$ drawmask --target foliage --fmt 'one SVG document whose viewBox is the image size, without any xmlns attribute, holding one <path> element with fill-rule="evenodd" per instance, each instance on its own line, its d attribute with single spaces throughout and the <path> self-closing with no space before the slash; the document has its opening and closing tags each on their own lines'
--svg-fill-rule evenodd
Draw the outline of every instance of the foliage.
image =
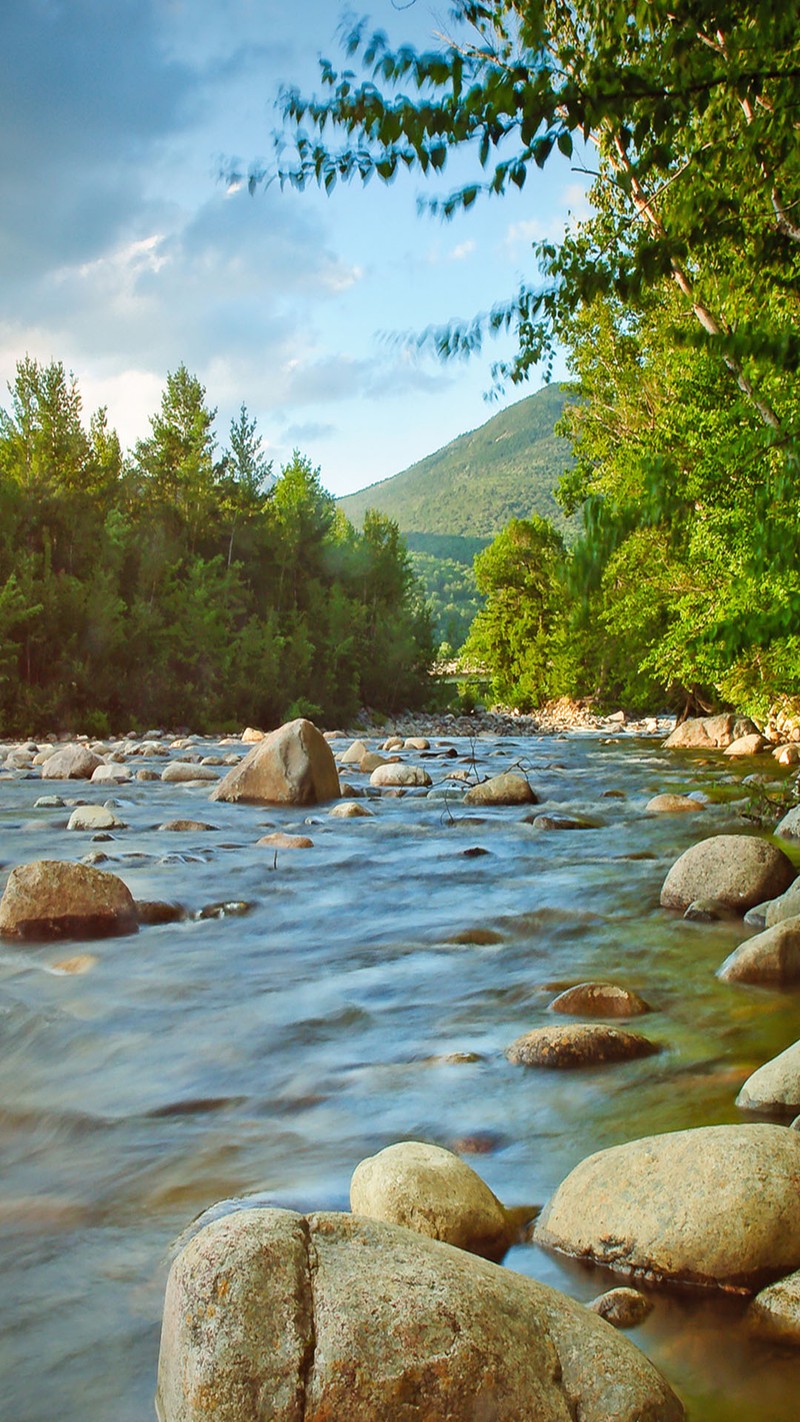
<svg viewBox="0 0 800 1422">
<path fill-rule="evenodd" d="M 231 427 L 230 448 L 218 454 L 206 391 L 184 365 L 168 377 L 160 409 L 151 421 L 151 433 L 126 460 L 102 410 L 84 427 L 78 383 L 57 363 L 44 367 L 27 358 L 19 363 L 8 409 L 0 412 L 0 711 L 6 732 L 69 728 L 102 730 L 134 724 L 187 724 L 200 730 L 238 723 L 274 725 L 293 711 L 337 722 L 351 717 L 367 699 L 393 710 L 420 701 L 433 653 L 430 619 L 395 523 L 379 514 L 370 514 L 360 534 L 351 527 L 322 486 L 319 473 L 298 452 L 274 480 L 253 420 L 243 407 Z"/>
<path fill-rule="evenodd" d="M 529 711 L 559 691 L 557 659 L 562 613 L 559 570 L 565 547 L 560 536 L 547 522 L 535 517 L 530 520 L 512 520 L 507 527 L 475 561 L 477 587 L 486 598 L 486 608 L 478 613 L 464 648 L 464 660 L 487 664 L 491 670 L 494 695 L 503 702 Z"/>
</svg>

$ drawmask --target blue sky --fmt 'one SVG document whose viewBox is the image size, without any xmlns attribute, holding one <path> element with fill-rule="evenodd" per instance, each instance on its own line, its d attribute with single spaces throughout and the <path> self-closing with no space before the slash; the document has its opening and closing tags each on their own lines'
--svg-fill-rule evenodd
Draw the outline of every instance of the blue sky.
<svg viewBox="0 0 800 1422">
<path fill-rule="evenodd" d="M 531 273 L 531 241 L 561 231 L 569 213 L 581 212 L 583 180 L 560 159 L 517 194 L 480 204 L 447 225 L 417 212 L 417 196 L 429 189 L 421 177 L 405 176 L 394 185 L 339 188 L 330 199 L 315 191 L 230 191 L 217 175 L 225 165 L 271 159 L 280 84 L 314 90 L 320 53 L 336 60 L 342 8 L 333 0 L 18 0 L 0 15 L 0 172 L 4 197 L 0 229 L 0 382 L 10 382 L 21 356 L 61 360 L 78 378 L 87 413 L 105 403 L 126 448 L 147 433 L 168 373 L 182 361 L 204 382 L 223 445 L 231 418 L 244 400 L 278 468 L 296 446 L 321 468 L 324 484 L 338 495 L 396 473 L 530 391 L 511 390 L 496 405 L 485 404 L 491 364 L 505 349 L 491 342 L 480 358 L 447 366 L 414 353 L 395 336 L 484 311 Z M 426 47 L 451 30 L 446 1 L 415 0 L 404 8 L 387 0 L 370 0 L 363 11 L 393 38 Z M 446 192 L 459 175 L 451 169 L 439 187 Z"/>
</svg>

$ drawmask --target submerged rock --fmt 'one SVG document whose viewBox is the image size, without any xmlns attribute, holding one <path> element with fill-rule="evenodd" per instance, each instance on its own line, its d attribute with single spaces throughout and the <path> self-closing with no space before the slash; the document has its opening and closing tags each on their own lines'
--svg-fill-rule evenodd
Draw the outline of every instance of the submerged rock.
<svg viewBox="0 0 800 1422">
<path fill-rule="evenodd" d="M 543 1027 L 535 1029 L 515 1040 L 506 1050 L 506 1055 L 513 1064 L 551 1068 L 570 1068 L 625 1061 L 657 1053 L 661 1049 L 641 1034 L 594 1023 Z"/>
<path fill-rule="evenodd" d="M 269 847 L 285 849 L 302 849 L 313 848 L 313 840 L 306 836 L 296 835 L 278 831 L 269 834 L 260 838 L 256 843 L 258 847 Z"/>
<path fill-rule="evenodd" d="M 185 920 L 188 916 L 186 910 L 180 905 L 162 901 L 142 900 L 135 900 L 135 907 L 140 924 L 151 926 L 157 926 Z"/>
<path fill-rule="evenodd" d="M 763 1290 L 753 1299 L 746 1316 L 747 1321 L 756 1333 L 774 1342 L 795 1347 L 800 1346 L 800 1272 L 796 1272 Z"/>
<path fill-rule="evenodd" d="M 796 1206 L 800 1175 L 800 1135 L 782 1126 L 760 1124 L 705 1127 L 649 1137 L 606 1149 L 588 1157 L 567 1176 L 540 1216 L 533 1235 L 538 1243 L 615 1270 L 661 1282 L 674 1282 L 750 1292 L 800 1266 L 800 1211 Z"/>
<path fill-rule="evenodd" d="M 138 924 L 135 903 L 126 885 L 115 875 L 84 864 L 42 860 L 12 869 L 0 905 L 0 934 L 34 940 L 74 937 L 103 937 L 137 932 Z"/>
<path fill-rule="evenodd" d="M 781 894 L 795 878 L 795 870 L 787 856 L 767 840 L 755 835 L 716 835 L 695 844 L 682 855 L 670 869 L 661 891 L 662 907 L 684 910 L 696 899 L 713 899 L 725 907 L 741 913 L 763 900 Z"/>
<path fill-rule="evenodd" d="M 156 1404 L 161 1422 L 327 1422 L 465 1422 L 480 1418 L 497 1422 L 573 1422 L 681 1422 L 683 1406 L 654 1367 L 632 1344 L 587 1309 L 540 1283 L 399 1227 L 342 1214 L 299 1215 L 289 1210 L 243 1210 L 212 1222 L 191 1240 L 171 1267 L 165 1297 Z"/>
<path fill-rule="evenodd" d="M 211 800 L 263 804 L 285 803 L 307 805 L 337 799 L 340 795 L 339 779 L 332 751 L 321 733 L 309 720 L 299 718 L 285 724 L 256 744 L 239 765 L 233 768 L 215 788 L 211 795 Z"/>
<path fill-rule="evenodd" d="M 587 1304 L 588 1308 L 617 1328 L 631 1328 L 637 1326 L 652 1312 L 653 1302 L 638 1290 L 627 1287 L 620 1287 L 607 1291 Z"/>
<path fill-rule="evenodd" d="M 431 1238 L 438 1239 L 491 1259 L 500 1259 L 519 1237 L 519 1221 L 511 1218 L 505 1208 L 477 1173 L 456 1155 L 439 1147 L 415 1141 L 393 1144 L 358 1165 L 351 1179 L 350 1202 L 353 1213 L 407 1227 Z"/>
</svg>

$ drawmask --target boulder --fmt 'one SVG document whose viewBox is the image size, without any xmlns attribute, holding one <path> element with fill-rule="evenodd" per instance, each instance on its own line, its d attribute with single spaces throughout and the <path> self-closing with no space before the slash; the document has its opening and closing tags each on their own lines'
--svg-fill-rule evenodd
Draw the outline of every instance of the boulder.
<svg viewBox="0 0 800 1422">
<path fill-rule="evenodd" d="M 583 830 L 599 827 L 587 819 L 563 815 L 541 814 L 536 816 L 530 821 L 535 829 L 542 831 Z"/>
<path fill-rule="evenodd" d="M 758 754 L 768 746 L 766 739 L 758 732 L 754 732 L 738 737 L 725 748 L 724 755 L 730 758 L 746 758 Z"/>
<path fill-rule="evenodd" d="M 784 986 L 800 981 L 800 916 L 778 923 L 745 941 L 726 958 L 719 970 L 718 976 L 726 981 Z"/>
<path fill-rule="evenodd" d="M 121 829 L 126 827 L 124 822 L 104 805 L 85 805 L 76 807 L 71 814 L 67 824 L 67 830 L 90 831 Z"/>
<path fill-rule="evenodd" d="M 500 1259 L 519 1237 L 519 1221 L 512 1218 L 478 1174 L 455 1154 L 439 1147 L 415 1141 L 407 1141 L 392 1145 L 360 1163 L 353 1174 L 350 1189 L 350 1202 L 353 1213 L 404 1226 L 431 1238 L 438 1239 L 491 1259 Z"/>
<path fill-rule="evenodd" d="M 243 731 L 240 738 L 243 744 L 256 744 L 265 739 L 265 733 L 259 729 L 251 727 L 246 727 Z"/>
<path fill-rule="evenodd" d="M 42 860 L 14 868 L 9 876 L 0 905 L 0 934 L 34 940 L 74 937 L 103 937 L 135 932 L 139 926 L 135 903 L 126 885 L 116 875 L 82 864 Z"/>
<path fill-rule="evenodd" d="M 638 1290 L 627 1287 L 619 1287 L 607 1291 L 590 1302 L 587 1307 L 617 1328 L 631 1328 L 637 1326 L 650 1314 L 654 1303 Z"/>
<path fill-rule="evenodd" d="M 187 911 L 181 905 L 157 900 L 136 900 L 135 905 L 139 923 L 149 926 L 158 926 L 183 921 L 188 917 Z"/>
<path fill-rule="evenodd" d="M 370 784 L 379 788 L 392 787 L 428 787 L 432 784 L 431 777 L 422 767 L 397 762 L 385 764 L 376 768 L 370 775 Z"/>
<path fill-rule="evenodd" d="M 340 754 L 338 758 L 340 763 L 346 765 L 360 766 L 362 759 L 367 753 L 368 748 L 363 740 L 355 739 L 347 749 Z"/>
<path fill-rule="evenodd" d="M 785 892 L 764 905 L 764 926 L 771 927 L 792 918 L 800 916 L 800 878 L 797 878 Z"/>
<path fill-rule="evenodd" d="M 256 744 L 239 765 L 231 769 L 211 794 L 211 800 L 263 804 L 284 803 L 306 805 L 337 799 L 340 795 L 339 779 L 332 751 L 321 733 L 309 720 L 299 718 L 285 724 Z"/>
<path fill-rule="evenodd" d="M 383 756 L 373 751 L 366 751 L 362 757 L 358 767 L 359 771 L 363 774 L 371 775 L 378 768 L 389 763 L 395 763 L 388 760 Z"/>
<path fill-rule="evenodd" d="M 158 826 L 158 831 L 179 832 L 187 832 L 191 833 L 200 832 L 211 832 L 216 830 L 217 826 L 208 823 L 190 819 L 183 819 L 179 818 L 171 821 L 165 822 Z"/>
<path fill-rule="evenodd" d="M 471 787 L 464 797 L 464 803 L 472 805 L 513 805 L 538 803 L 538 798 L 525 776 L 512 772 L 505 772 Z"/>
<path fill-rule="evenodd" d="M 625 1061 L 650 1055 L 661 1049 L 643 1035 L 616 1028 L 595 1023 L 540 1027 L 515 1040 L 506 1050 L 506 1056 L 513 1064 L 551 1068 L 573 1068 Z"/>
<path fill-rule="evenodd" d="M 704 1127 L 641 1139 L 600 1151 L 580 1163 L 561 1184 L 537 1221 L 534 1237 L 537 1243 L 630 1275 L 638 1275 L 658 1283 L 675 1282 L 749 1293 L 800 1266 L 800 1210 L 796 1207 L 800 1177 L 800 1134 L 782 1126 L 761 1123 Z"/>
<path fill-rule="evenodd" d="M 333 806 L 329 812 L 331 817 L 340 818 L 374 817 L 371 811 L 354 800 L 344 800 Z"/>
<path fill-rule="evenodd" d="M 160 778 L 164 783 L 186 783 L 204 781 L 216 781 L 218 777 L 216 771 L 211 767 L 204 766 L 199 763 L 184 761 L 171 761 L 162 772 Z"/>
<path fill-rule="evenodd" d="M 430 749 L 430 742 L 426 737 L 413 736 L 411 737 L 406 737 L 403 742 L 403 749 L 410 750 L 425 751 Z"/>
<path fill-rule="evenodd" d="M 41 771 L 42 778 L 63 779 L 90 779 L 97 767 L 103 763 L 100 757 L 83 745 L 69 745 L 51 755 L 42 766 Z"/>
<path fill-rule="evenodd" d="M 793 1116 L 800 1110 L 800 1040 L 759 1068 L 746 1080 L 736 1099 L 736 1105 L 743 1109 L 780 1113 Z"/>
<path fill-rule="evenodd" d="M 597 1017 L 629 1017 L 644 1014 L 651 1010 L 648 1004 L 635 992 L 611 983 L 597 982 L 586 982 L 574 986 L 560 993 L 549 1005 L 549 1011 L 573 1015 Z"/>
<path fill-rule="evenodd" d="M 92 783 L 101 784 L 110 784 L 115 785 L 125 783 L 132 779 L 132 771 L 127 765 L 114 762 L 98 765 L 92 773 L 91 778 Z"/>
<path fill-rule="evenodd" d="M 249 1209 L 218 1218 L 199 1232 L 173 1262 L 166 1289 L 155 1406 L 160 1422 L 368 1422 L 468 1422 L 522 1422 L 573 1422 L 681 1422 L 683 1407 L 658 1372 L 629 1341 L 588 1310 L 546 1286 L 442 1243 L 384 1223 L 341 1214 L 302 1215 L 278 1209 Z"/>
<path fill-rule="evenodd" d="M 670 793 L 662 793 L 651 798 L 645 807 L 646 813 L 659 814 L 668 814 L 694 812 L 700 811 L 704 808 L 702 804 L 689 796 Z"/>
<path fill-rule="evenodd" d="M 800 745 L 796 744 L 786 744 L 777 746 L 772 753 L 776 761 L 780 764 L 785 766 L 794 765 L 800 762 Z"/>
<path fill-rule="evenodd" d="M 774 832 L 776 836 L 790 840 L 800 840 L 800 804 L 789 810 L 781 819 Z"/>
<path fill-rule="evenodd" d="M 747 1321 L 758 1335 L 778 1344 L 800 1347 L 800 1272 L 796 1272 L 763 1290 L 752 1300 L 746 1315 Z"/>
<path fill-rule="evenodd" d="M 664 743 L 665 748 L 676 749 L 725 749 L 737 739 L 750 734 L 758 734 L 758 727 L 748 718 L 737 717 L 731 714 L 721 714 L 709 717 L 691 718 L 678 725 Z"/>
<path fill-rule="evenodd" d="M 744 835 L 716 835 L 701 841 L 685 851 L 671 868 L 660 891 L 662 907 L 684 910 L 694 901 L 702 898 L 715 900 L 725 907 L 741 913 L 763 900 L 781 894 L 795 878 L 795 871 L 788 857 L 768 840 L 756 836 Z"/>
</svg>

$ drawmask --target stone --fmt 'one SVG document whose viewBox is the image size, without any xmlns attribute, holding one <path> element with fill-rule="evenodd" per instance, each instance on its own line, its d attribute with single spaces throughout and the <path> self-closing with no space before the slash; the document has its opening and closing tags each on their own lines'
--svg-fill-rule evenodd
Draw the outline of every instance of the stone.
<svg viewBox="0 0 800 1422">
<path fill-rule="evenodd" d="M 590 1311 L 546 1286 L 442 1243 L 381 1222 L 331 1212 L 304 1217 L 291 1211 L 249 1208 L 212 1221 L 191 1240 L 172 1264 L 165 1295 L 156 1402 L 158 1422 L 325 1422 L 522 1422 L 573 1422 L 681 1422 L 683 1406 L 651 1363 L 626 1339 Z"/>
<path fill-rule="evenodd" d="M 617 1028 L 594 1023 L 543 1027 L 535 1029 L 515 1040 L 506 1050 L 505 1056 L 514 1064 L 558 1069 L 583 1067 L 630 1060 L 654 1054 L 661 1048 L 642 1035 Z"/>
<path fill-rule="evenodd" d="M 218 827 L 208 823 L 190 819 L 176 819 L 164 823 L 158 826 L 158 831 L 179 832 L 209 832 L 216 831 Z"/>
<path fill-rule="evenodd" d="M 306 836 L 289 834 L 284 832 L 274 832 L 260 838 L 256 843 L 258 847 L 268 847 L 286 849 L 300 849 L 313 848 L 313 840 Z"/>
<path fill-rule="evenodd" d="M 100 758 L 85 746 L 77 745 L 69 745 L 51 755 L 42 766 L 41 773 L 43 779 L 90 779 L 97 767 L 103 763 Z"/>
<path fill-rule="evenodd" d="M 778 923 L 745 941 L 727 957 L 719 969 L 718 976 L 726 981 L 784 986 L 800 981 L 800 917 L 795 917 Z"/>
<path fill-rule="evenodd" d="M 692 1284 L 739 1292 L 752 1292 L 800 1266 L 800 1211 L 796 1208 L 800 1172 L 800 1135 L 782 1126 L 760 1123 L 703 1127 L 645 1138 L 603 1150 L 582 1161 L 558 1188 L 538 1219 L 533 1236 L 540 1245 L 654 1282 Z"/>
<path fill-rule="evenodd" d="M 740 737 L 758 732 L 757 726 L 748 718 L 740 718 L 728 713 L 713 716 L 687 719 L 673 731 L 664 743 L 665 748 L 674 749 L 724 749 Z"/>
<path fill-rule="evenodd" d="M 132 771 L 127 765 L 114 762 L 102 764 L 96 767 L 91 776 L 92 783 L 101 784 L 110 784 L 114 785 L 129 782 L 132 778 Z"/>
<path fill-rule="evenodd" d="M 649 1006 L 636 992 L 611 983 L 597 982 L 586 982 L 574 986 L 560 993 L 550 1004 L 548 1011 L 573 1015 L 603 1017 L 629 1017 L 643 1014 L 652 1010 Z"/>
<path fill-rule="evenodd" d="M 9 876 L 0 905 L 0 935 L 33 940 L 78 937 L 103 937 L 135 932 L 139 924 L 134 901 L 126 885 L 115 875 L 87 865 L 58 861 L 42 860 L 14 868 Z"/>
<path fill-rule="evenodd" d="M 790 840 L 800 840 L 800 804 L 787 811 L 776 827 L 774 833 L 778 837 Z"/>
<path fill-rule="evenodd" d="M 258 729 L 251 727 L 247 727 L 243 730 L 240 740 L 245 744 L 256 744 L 265 739 L 265 733 Z"/>
<path fill-rule="evenodd" d="M 166 765 L 161 773 L 160 779 L 166 783 L 186 783 L 204 781 L 216 781 L 218 777 L 214 768 L 187 761 L 172 761 Z"/>
<path fill-rule="evenodd" d="M 383 751 L 390 752 L 403 749 L 404 742 L 403 737 L 393 736 L 388 738 L 383 744 L 381 748 Z"/>
<path fill-rule="evenodd" d="M 784 893 L 766 903 L 764 910 L 764 926 L 772 927 L 791 918 L 800 916 L 800 878 L 797 878 Z"/>
<path fill-rule="evenodd" d="M 351 744 L 346 750 L 341 753 L 338 757 L 340 764 L 360 767 L 362 759 L 369 752 L 364 740 L 356 739 Z"/>
<path fill-rule="evenodd" d="M 519 1237 L 519 1223 L 509 1218 L 508 1212 L 477 1173 L 456 1155 L 442 1148 L 416 1141 L 405 1141 L 390 1146 L 359 1163 L 353 1174 L 350 1187 L 350 1203 L 353 1213 L 405 1227 L 491 1259 L 499 1260 Z"/>
<path fill-rule="evenodd" d="M 587 1307 L 604 1319 L 616 1328 L 630 1328 L 638 1326 L 652 1311 L 654 1303 L 638 1290 L 627 1287 L 618 1287 L 605 1292 L 590 1302 Z"/>
<path fill-rule="evenodd" d="M 736 1099 L 736 1105 L 742 1109 L 772 1112 L 793 1116 L 800 1110 L 800 1041 L 792 1044 L 781 1053 L 757 1069 L 745 1082 Z"/>
<path fill-rule="evenodd" d="M 397 762 L 385 764 L 376 768 L 370 775 L 370 784 L 379 788 L 392 787 L 429 787 L 432 783 L 430 775 L 421 767 Z"/>
<path fill-rule="evenodd" d="M 471 787 L 464 796 L 464 803 L 472 805 L 513 805 L 538 803 L 538 798 L 525 776 L 512 772 L 506 772 Z"/>
<path fill-rule="evenodd" d="M 136 780 L 140 782 L 147 782 L 158 781 L 162 778 L 158 772 L 149 768 L 141 768 L 136 771 Z"/>
<path fill-rule="evenodd" d="M 533 817 L 530 821 L 535 829 L 542 831 L 562 831 L 592 829 L 597 826 L 590 821 L 585 819 L 563 815 L 555 815 L 541 814 Z"/>
<path fill-rule="evenodd" d="M 800 1272 L 795 1272 L 763 1290 L 752 1300 L 746 1315 L 746 1321 L 759 1336 L 781 1345 L 800 1346 Z"/>
<path fill-rule="evenodd" d="M 762 900 L 775 897 L 788 887 L 795 877 L 795 870 L 787 856 L 767 840 L 755 835 L 714 835 L 692 846 L 672 866 L 663 884 L 660 901 L 663 907 L 684 910 L 696 899 L 714 899 L 727 908 L 742 913 Z"/>
<path fill-rule="evenodd" d="M 739 737 L 733 741 L 725 748 L 724 755 L 730 758 L 745 758 L 758 754 L 769 746 L 766 740 L 759 732 L 754 732 Z"/>
<path fill-rule="evenodd" d="M 772 753 L 778 764 L 786 766 L 795 765 L 800 761 L 800 745 L 794 744 L 778 745 Z"/>
<path fill-rule="evenodd" d="M 407 750 L 425 751 L 430 749 L 430 742 L 426 737 L 413 736 L 411 737 L 406 737 L 403 742 L 403 748 Z"/>
<path fill-rule="evenodd" d="M 374 817 L 373 812 L 353 800 L 344 800 L 333 806 L 329 812 L 330 816 L 336 818 Z"/>
<path fill-rule="evenodd" d="M 686 907 L 683 918 L 689 921 L 706 923 L 720 921 L 730 916 L 730 911 L 726 909 L 724 905 L 713 899 L 703 898 L 695 900 Z M 753 911 L 748 909 L 748 913 Z"/>
<path fill-rule="evenodd" d="M 102 805 L 83 805 L 75 808 L 70 816 L 67 825 L 67 830 L 92 831 L 127 828 L 125 824 L 113 811 Z"/>
<path fill-rule="evenodd" d="M 332 751 L 320 731 L 307 719 L 299 718 L 282 726 L 267 736 L 248 753 L 239 765 L 231 769 L 212 792 L 211 800 L 263 804 L 290 804 L 307 805 L 340 799 L 339 779 Z"/>
<path fill-rule="evenodd" d="M 375 770 L 384 765 L 397 762 L 390 761 L 376 752 L 366 751 L 362 757 L 357 769 L 363 774 L 371 775 Z"/>
<path fill-rule="evenodd" d="M 653 814 L 667 814 L 696 812 L 703 809 L 703 805 L 696 800 L 687 795 L 681 795 L 669 793 L 663 793 L 655 796 L 650 799 L 645 807 L 645 812 Z"/>
</svg>

